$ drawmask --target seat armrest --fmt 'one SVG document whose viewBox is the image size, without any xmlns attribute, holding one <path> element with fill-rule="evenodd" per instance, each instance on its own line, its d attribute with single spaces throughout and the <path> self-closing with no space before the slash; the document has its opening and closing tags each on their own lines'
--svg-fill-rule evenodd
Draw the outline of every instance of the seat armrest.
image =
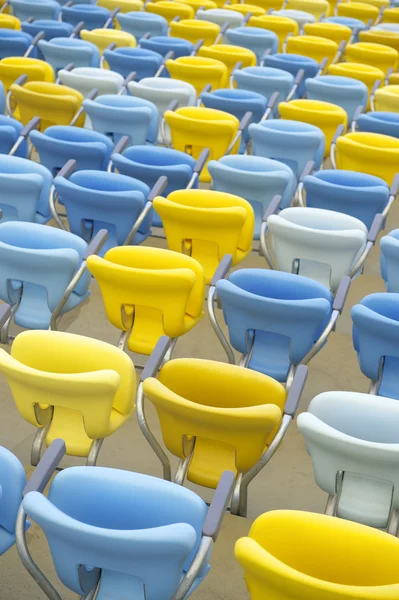
<svg viewBox="0 0 399 600">
<path fill-rule="evenodd" d="M 158 341 L 155 347 L 147 361 L 143 370 L 141 374 L 140 381 L 142 382 L 148 378 L 153 377 L 157 374 L 168 351 L 170 346 L 171 341 L 168 336 L 161 336 Z"/>
<path fill-rule="evenodd" d="M 30 492 L 34 491 L 42 493 L 53 474 L 64 456 L 66 452 L 66 448 L 64 440 L 60 439 L 56 439 L 51 444 L 44 454 L 39 463 L 25 487 L 23 491 L 23 498 Z"/>
<path fill-rule="evenodd" d="M 221 476 L 207 513 L 203 526 L 202 531 L 203 536 L 211 537 L 215 543 L 217 538 L 223 521 L 224 515 L 231 497 L 236 479 L 235 474 L 231 471 L 225 471 Z"/>
<path fill-rule="evenodd" d="M 86 251 L 84 256 L 84 260 L 87 260 L 88 257 L 92 255 L 97 255 L 105 243 L 108 238 L 108 231 L 105 229 L 101 229 L 89 243 Z"/>
<path fill-rule="evenodd" d="M 288 392 L 284 408 L 284 414 L 294 418 L 305 386 L 308 374 L 308 368 L 304 365 L 299 365 L 295 372 L 294 378 Z"/>
<path fill-rule="evenodd" d="M 222 259 L 219 264 L 215 271 L 210 283 L 210 286 L 215 286 L 218 281 L 225 278 L 231 268 L 232 264 L 232 254 L 226 254 Z"/>
<path fill-rule="evenodd" d="M 346 300 L 347 295 L 349 291 L 351 283 L 351 278 L 348 276 L 344 276 L 341 280 L 335 295 L 332 307 L 333 311 L 337 311 L 341 314 Z"/>
</svg>

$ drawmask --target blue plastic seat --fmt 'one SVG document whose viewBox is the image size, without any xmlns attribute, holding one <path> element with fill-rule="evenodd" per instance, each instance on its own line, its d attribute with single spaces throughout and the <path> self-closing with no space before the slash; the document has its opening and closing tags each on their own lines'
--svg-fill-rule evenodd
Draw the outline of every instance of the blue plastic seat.
<svg viewBox="0 0 399 600">
<path fill-rule="evenodd" d="M 303 122 L 277 119 L 275 120 L 269 120 L 256 124 L 250 124 L 249 129 L 249 133 L 252 140 L 252 151 L 255 155 L 280 161 L 291 167 L 296 177 L 299 178 L 308 161 L 314 161 L 316 170 L 320 167 L 324 156 L 325 140 L 324 133 L 317 127 Z"/>
<path fill-rule="evenodd" d="M 216 286 L 217 294 L 222 303 L 223 315 L 228 328 L 230 343 L 234 349 L 246 355 L 250 352 L 251 337 L 253 341 L 252 353 L 248 364 L 249 368 L 271 376 L 281 382 L 286 380 L 290 366 L 299 364 L 312 347 L 328 323 L 332 310 L 333 297 L 329 290 L 321 284 L 305 277 L 289 273 L 259 269 L 242 269 L 232 273 L 227 280 L 219 280 Z"/>
<path fill-rule="evenodd" d="M 358 80 L 349 77 L 326 75 L 307 79 L 305 83 L 307 98 L 310 99 L 328 102 L 341 106 L 347 113 L 350 124 L 359 105 L 366 107 L 368 102 L 368 88 L 364 83 Z"/>
<path fill-rule="evenodd" d="M 194 158 L 185 153 L 171 149 L 153 146 L 131 146 L 125 150 L 124 154 L 113 154 L 112 157 L 113 164 L 120 173 L 139 180 L 145 183 L 150 189 L 154 186 L 159 177 L 165 175 L 169 181 L 162 194 L 165 198 L 172 192 L 186 188 L 193 174 L 194 167 L 196 163 Z M 157 227 L 162 227 L 162 221 L 154 209 L 153 225 Z M 193 187 L 198 187 L 198 180 Z"/>
<path fill-rule="evenodd" d="M 56 71 L 63 68 L 68 64 L 73 63 L 75 67 L 89 67 L 96 68 L 100 67 L 100 54 L 98 48 L 92 43 L 78 39 L 72 39 L 63 37 L 59 38 L 55 37 L 49 41 L 43 40 L 39 41 L 38 46 L 40 51 L 44 58 L 53 68 Z"/>
<path fill-rule="evenodd" d="M 399 399 L 399 293 L 375 293 L 367 296 L 352 308 L 351 313 L 353 324 L 353 341 L 362 373 L 373 382 L 380 382 L 374 393 L 382 396 Z"/>
<path fill-rule="evenodd" d="M 399 229 L 395 229 L 385 236 L 381 238 L 380 242 L 381 256 L 380 262 L 381 274 L 384 280 L 387 292 L 399 293 Z"/>
<path fill-rule="evenodd" d="M 203 105 L 207 108 L 215 109 L 230 113 L 235 116 L 241 121 L 247 111 L 252 112 L 252 121 L 256 122 L 260 121 L 267 108 L 267 100 L 264 95 L 252 91 L 237 89 L 220 89 L 209 93 L 207 92 L 201 94 L 200 97 Z M 240 154 L 245 151 L 249 138 L 248 128 L 243 134 L 240 145 Z"/>
<path fill-rule="evenodd" d="M 194 44 L 186 40 L 174 37 L 170 37 L 165 35 L 166 36 L 155 36 L 149 39 L 141 40 L 141 47 L 158 53 L 164 56 L 172 50 L 174 53 L 174 59 L 184 56 L 188 56 L 194 51 Z"/>
<path fill-rule="evenodd" d="M 49 170 L 42 165 L 24 158 L 0 154 L 0 207 L 3 213 L 2 221 L 28 221 L 44 224 L 51 218 L 49 206 L 49 195 L 53 179 Z"/>
<path fill-rule="evenodd" d="M 104 51 L 103 55 L 111 70 L 116 72 L 126 77 L 132 72 L 136 73 L 135 81 L 139 81 L 144 78 L 149 77 L 153 77 L 156 73 L 163 61 L 163 57 L 156 52 L 140 48 L 121 47 L 112 51 L 108 50 Z"/>
<path fill-rule="evenodd" d="M 274 112 L 276 114 L 278 110 L 278 103 L 285 100 L 294 85 L 294 77 L 286 71 L 274 68 L 255 66 L 257 67 L 248 67 L 234 71 L 233 78 L 236 83 L 237 88 L 259 93 L 269 100 L 274 91 L 279 93 L 278 99 L 275 105 Z"/>
<path fill-rule="evenodd" d="M 357 34 L 353 41 L 355 42 L 359 41 L 358 36 L 359 32 L 367 29 L 367 25 L 362 21 L 358 19 L 349 17 L 336 16 L 326 17 L 325 21 L 328 22 L 340 24 L 344 25 L 352 29 L 352 31 L 357 30 Z"/>
<path fill-rule="evenodd" d="M 23 125 L 18 121 L 12 118 L 0 115 L 0 154 L 8 154 L 18 138 L 23 129 Z M 26 158 L 28 153 L 28 145 L 25 139 L 18 149 L 15 155 L 19 157 Z"/>
<path fill-rule="evenodd" d="M 265 51 L 269 50 L 273 54 L 277 52 L 279 44 L 278 36 L 273 32 L 262 28 L 254 27 L 243 27 L 245 26 L 228 29 L 225 34 L 225 38 L 228 44 L 236 45 L 247 48 L 256 54 L 258 65 L 264 55 Z"/>
<path fill-rule="evenodd" d="M 111 14 L 109 10 L 100 6 L 88 4 L 75 4 L 69 7 L 63 6 L 62 9 L 62 21 L 71 24 L 74 28 L 79 23 L 83 21 L 85 25 L 83 27 L 87 30 L 91 30 L 104 27 L 104 25 L 109 18 Z"/>
<path fill-rule="evenodd" d="M 130 231 L 137 220 L 145 205 L 150 189 L 145 183 L 124 175 L 92 170 L 84 170 L 73 173 L 69 179 L 58 177 L 54 180 L 54 185 L 61 201 L 65 205 L 70 231 L 76 235 L 80 236 L 88 242 L 102 229 L 106 229 L 108 233 L 108 238 L 101 250 L 101 256 L 112 247 L 123 245 Z M 140 244 L 151 234 L 152 213 L 150 212 L 143 222 L 133 239 L 133 244 Z"/>
<path fill-rule="evenodd" d="M 167 36 L 168 27 L 168 23 L 166 19 L 160 15 L 157 15 L 152 13 L 136 11 L 125 13 L 119 13 L 116 18 L 122 30 L 127 32 L 134 36 L 138 40 L 146 34 L 150 34 L 150 37 L 157 36 Z"/>
<path fill-rule="evenodd" d="M 266 56 L 264 63 L 268 67 L 279 69 L 289 72 L 295 77 L 302 68 L 304 71 L 304 76 L 298 88 L 296 96 L 301 99 L 305 93 L 305 81 L 309 78 L 315 77 L 319 70 L 319 65 L 316 60 L 305 56 L 293 54 L 277 53 L 277 54 Z"/>
<path fill-rule="evenodd" d="M 17 30 L 6 29 L 0 28 L 0 59 L 11 57 L 24 56 L 30 45 L 33 39 L 31 35 L 23 31 Z M 37 57 L 37 49 L 33 48 L 29 55 L 32 59 Z"/>
<path fill-rule="evenodd" d="M 370 229 L 375 215 L 383 211 L 388 201 L 389 195 L 389 188 L 385 181 L 377 177 L 359 172 L 339 170 L 322 170 L 304 178 L 304 187 L 306 191 L 306 205 L 310 207 L 338 211 L 360 219 Z"/>
<path fill-rule="evenodd" d="M 248 156 L 228 155 L 216 161 L 211 159 L 208 164 L 208 170 L 212 177 L 212 189 L 240 196 L 249 202 L 254 210 L 255 218 L 255 226 L 254 239 L 260 239 L 260 230 L 263 214 L 275 195 L 282 195 L 280 207 L 285 208 L 290 206 L 296 187 L 296 180 L 291 168 L 281 162 L 255 156 Z"/>
<path fill-rule="evenodd" d="M 26 477 L 24 469 L 22 465 L 15 455 L 5 448 L 0 446 L 0 493 L 1 503 L 3 508 L 0 517 L 0 555 L 2 555 L 15 544 L 15 531 L 17 515 L 22 499 L 22 493 L 26 483 Z"/>
<path fill-rule="evenodd" d="M 54 0 L 36 0 L 33 2 L 30 0 L 10 0 L 10 4 L 13 14 L 23 22 L 32 17 L 35 19 L 46 19 L 48 20 L 57 19 L 61 8 L 59 3 Z"/>
<path fill-rule="evenodd" d="M 154 143 L 157 138 L 159 123 L 159 114 L 155 105 L 148 101 L 140 98 L 128 96 L 107 95 L 103 95 L 94 100 L 85 99 L 83 103 L 84 108 L 92 123 L 93 129 L 108 136 L 116 143 L 122 136 L 127 135 L 129 138 L 129 145 L 143 145 L 147 142 Z"/>
<path fill-rule="evenodd" d="M 61 37 L 70 37 L 73 31 L 73 27 L 68 23 L 61 22 L 53 20 L 41 20 L 37 20 L 32 23 L 22 22 L 22 30 L 27 33 L 34 37 L 39 33 L 43 31 L 45 35 L 44 39 L 48 41 L 54 38 Z"/>
<path fill-rule="evenodd" d="M 23 503 L 24 512 L 42 528 L 47 538 L 57 574 L 63 584 L 78 595 L 85 595 L 96 587 L 100 575 L 100 583 L 96 596 L 97 600 L 134 598 L 138 600 L 171 600 L 198 550 L 208 509 L 204 501 L 192 491 L 168 481 L 142 474 L 101 467 L 71 467 L 57 474 L 51 484 L 48 498 L 37 492 L 28 492 Z M 197 588 L 209 571 L 209 552 L 195 577 L 190 593 Z"/>
<path fill-rule="evenodd" d="M 399 113 L 375 111 L 360 115 L 357 120 L 358 131 L 377 133 L 394 137 L 399 138 Z"/>
<path fill-rule="evenodd" d="M 35 147 L 39 154 L 41 164 L 45 166 L 55 176 L 68 160 L 72 159 L 76 161 L 76 170 L 94 169 L 95 170 L 106 170 L 114 146 L 111 140 L 106 136 L 95 131 L 71 126 L 51 126 L 43 133 L 35 130 L 30 133 L 30 140 Z"/>
<path fill-rule="evenodd" d="M 51 314 L 62 298 L 66 288 L 82 262 L 87 248 L 86 242 L 72 233 L 35 223 L 19 222 L 0 223 L 0 299 L 12 305 L 19 304 L 13 319 L 17 325 L 31 329 L 49 329 Z M 82 277 L 67 301 L 62 312 L 68 312 L 83 302 L 89 295 L 90 274 L 86 272 Z"/>
</svg>

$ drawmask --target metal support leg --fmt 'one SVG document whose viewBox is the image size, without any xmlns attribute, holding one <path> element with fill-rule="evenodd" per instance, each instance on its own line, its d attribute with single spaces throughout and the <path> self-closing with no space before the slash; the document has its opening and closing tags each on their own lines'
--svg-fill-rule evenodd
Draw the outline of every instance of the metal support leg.
<svg viewBox="0 0 399 600">
<path fill-rule="evenodd" d="M 398 533 L 399 521 L 399 512 L 395 510 L 392 513 L 388 526 L 387 533 L 393 535 L 397 538 Z"/>
<path fill-rule="evenodd" d="M 335 516 L 335 514 L 337 503 L 338 495 L 329 495 L 326 505 L 325 509 L 324 514 L 331 516 Z"/>
<path fill-rule="evenodd" d="M 192 456 L 192 452 L 190 455 L 185 458 L 185 459 L 180 461 L 174 478 L 174 482 L 178 485 L 183 485 L 191 460 Z"/>
<path fill-rule="evenodd" d="M 31 452 L 31 465 L 36 467 L 40 461 L 42 449 L 49 427 L 51 420 L 46 425 L 39 429 L 36 434 L 32 445 Z"/>
<path fill-rule="evenodd" d="M 93 441 L 89 452 L 87 457 L 86 464 L 88 466 L 96 466 L 97 459 L 103 443 L 104 439 L 100 438 Z"/>
</svg>

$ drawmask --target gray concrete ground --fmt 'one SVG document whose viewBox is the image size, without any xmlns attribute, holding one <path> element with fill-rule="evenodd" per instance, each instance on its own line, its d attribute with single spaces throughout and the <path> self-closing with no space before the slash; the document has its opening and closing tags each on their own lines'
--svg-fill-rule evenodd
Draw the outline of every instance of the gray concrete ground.
<svg viewBox="0 0 399 600">
<path fill-rule="evenodd" d="M 194 596 L 200 600 L 241 600 L 248 597 L 240 567 L 235 563 L 233 550 L 236 539 L 246 534 L 252 521 L 263 512 L 280 508 L 285 508 L 323 512 L 327 496 L 314 484 L 311 465 L 301 437 L 294 422 L 283 444 L 269 465 L 259 474 L 250 487 L 248 518 L 234 517 L 227 514 L 218 540 L 213 552 L 211 572 Z M 379 244 L 373 250 L 363 274 L 354 282 L 349 294 L 344 312 L 338 323 L 337 330 L 330 337 L 328 343 L 310 365 L 309 376 L 299 410 L 304 411 L 313 397 L 322 391 L 337 390 L 367 391 L 368 383 L 359 370 L 351 338 L 350 308 L 367 294 L 385 290 L 379 271 Z M 99 465 L 133 470 L 157 476 L 161 476 L 161 469 L 157 459 L 139 430 L 136 420 L 133 415 L 122 429 L 105 441 L 99 457 Z M 28 474 L 32 470 L 29 465 L 31 444 L 35 432 L 33 427 L 22 420 L 18 413 L 5 380 L 0 378 L 0 444 L 13 451 L 26 467 Z M 91 287 L 92 294 L 89 302 L 83 306 L 72 324 L 69 315 L 64 319 L 62 329 L 115 343 L 119 333 L 108 323 L 97 284 L 93 281 Z M 38 600 L 45 597 L 20 564 L 14 547 L 0 561 L 0 600 Z M 224 355 L 206 315 L 197 327 L 178 342 L 175 356 L 198 357 L 225 361 Z M 32 553 L 51 580 L 55 582 L 63 599 L 77 598 L 57 582 L 44 536 L 35 525 L 28 533 L 28 540 Z M 253 253 L 239 267 L 265 267 L 265 261 Z M 386 232 L 399 225 L 399 206 L 394 206 L 388 220 Z M 194 487 L 208 501 L 212 492 Z M 163 241 L 149 240 L 149 245 L 165 245 Z M 68 458 L 64 464 L 71 465 L 80 462 Z M 156 427 L 156 417 L 151 412 L 150 420 Z"/>
</svg>

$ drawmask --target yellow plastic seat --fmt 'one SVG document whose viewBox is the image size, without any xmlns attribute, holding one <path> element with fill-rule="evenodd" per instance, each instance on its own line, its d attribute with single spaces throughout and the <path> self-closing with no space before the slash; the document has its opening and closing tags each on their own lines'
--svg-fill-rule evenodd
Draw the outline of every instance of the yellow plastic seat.
<svg viewBox="0 0 399 600">
<path fill-rule="evenodd" d="M 339 45 L 343 41 L 347 42 L 351 39 L 352 33 L 351 28 L 341 24 L 324 21 L 323 22 L 311 23 L 306 23 L 304 26 L 304 33 L 308 36 L 313 36 L 325 38 L 331 40 L 335 42 Z"/>
<path fill-rule="evenodd" d="M 275 10 L 279 10 L 283 8 L 284 0 L 251 0 L 251 4 L 255 6 L 257 6 L 263 9 L 267 12 L 271 9 Z"/>
<path fill-rule="evenodd" d="M 379 177 L 385 180 L 388 185 L 392 185 L 394 177 L 399 170 L 399 139 L 389 136 L 375 133 L 363 132 L 355 132 L 339 137 L 337 141 L 336 152 L 337 168 L 340 169 L 358 171 Z"/>
<path fill-rule="evenodd" d="M 298 10 L 312 14 L 318 20 L 323 16 L 321 15 L 329 16 L 330 12 L 330 3 L 326 0 L 288 0 L 287 4 L 285 8 L 291 10 Z"/>
<path fill-rule="evenodd" d="M 44 61 L 37 59 L 21 57 L 6 57 L 0 61 L 0 79 L 4 86 L 6 93 L 15 80 L 22 75 L 27 75 L 27 81 L 42 81 L 52 83 L 55 81 L 54 71 L 50 65 Z"/>
<path fill-rule="evenodd" d="M 361 42 L 369 42 L 375 44 L 380 44 L 394 48 L 399 53 L 399 33 L 391 31 L 380 30 L 374 29 L 376 30 L 370 30 L 364 31 L 359 33 L 359 38 Z"/>
<path fill-rule="evenodd" d="M 180 2 L 176 2 L 167 0 L 162 0 L 159 2 L 149 2 L 144 9 L 148 12 L 159 15 L 163 17 L 170 23 L 174 18 L 179 17 L 182 19 L 193 19 L 195 15 L 194 9 L 186 4 Z"/>
<path fill-rule="evenodd" d="M 170 36 L 175 37 L 182 38 L 195 44 L 201 40 L 203 40 L 204 45 L 211 45 L 215 43 L 216 39 L 220 32 L 220 28 L 217 24 L 207 21 L 192 19 L 184 19 L 177 22 L 170 22 Z"/>
<path fill-rule="evenodd" d="M 291 18 L 275 15 L 265 15 L 263 16 L 249 18 L 249 26 L 258 27 L 273 31 L 279 37 L 279 52 L 281 52 L 288 34 L 295 36 L 299 34 L 299 26 L 297 22 Z"/>
<path fill-rule="evenodd" d="M 382 22 L 385 23 L 399 23 L 399 7 L 395 7 L 391 8 L 388 8 L 384 10 L 382 17 Z"/>
<path fill-rule="evenodd" d="M 231 470 L 237 474 L 247 472 L 256 464 L 271 441 L 281 420 L 287 392 L 282 385 L 268 376 L 240 367 L 208 360 L 190 359 L 177 359 L 164 364 L 157 378 L 147 378 L 143 384 L 144 394 L 156 408 L 165 446 L 174 456 L 184 460 L 193 451 L 187 475 L 189 481 L 211 488 L 215 488 L 224 470 Z"/>
<path fill-rule="evenodd" d="M 11 389 L 18 411 L 25 420 L 40 430 L 50 422 L 45 440 L 48 447 L 54 439 L 61 438 L 65 441 L 67 455 L 87 457 L 93 441 L 110 436 L 125 423 L 133 411 L 136 387 L 136 378 L 134 366 L 130 358 L 116 347 L 95 339 L 63 332 L 31 330 L 20 333 L 13 343 L 10 356 L 5 350 L 0 350 L 0 371 L 4 374 Z"/>
<path fill-rule="evenodd" d="M 392 85 L 399 85 L 399 73 L 394 73 L 390 75 L 389 80 L 389 84 Z"/>
<path fill-rule="evenodd" d="M 328 70 L 328 74 L 332 75 L 347 76 L 361 81 L 367 85 L 369 92 L 369 100 L 367 108 L 369 111 L 370 107 L 370 94 L 377 80 L 384 81 L 385 74 L 381 69 L 365 64 L 355 63 L 357 62 L 346 62 L 332 65 L 331 64 Z"/>
<path fill-rule="evenodd" d="M 100 287 L 107 316 L 112 325 L 124 332 L 130 332 L 127 344 L 129 350 L 147 355 L 151 354 L 160 336 L 165 335 L 174 338 L 183 335 L 193 328 L 203 316 L 203 305 L 205 297 L 205 280 L 202 267 L 196 260 L 189 256 L 159 248 L 132 246 L 122 246 L 110 249 L 103 258 L 91 254 L 87 261 L 88 269 L 96 279 Z"/>
<path fill-rule="evenodd" d="M 361 2 L 350 2 L 340 2 L 337 7 L 337 12 L 338 16 L 343 17 L 355 18 L 360 20 L 367 25 L 371 18 L 373 23 L 377 20 L 380 11 L 377 7 Z"/>
<path fill-rule="evenodd" d="M 386 74 L 391 67 L 396 72 L 399 61 L 399 53 L 393 48 L 376 43 L 362 42 L 348 45 L 345 51 L 345 59 L 349 62 L 370 65 L 382 70 Z"/>
<path fill-rule="evenodd" d="M 175 60 L 170 59 L 166 61 L 166 66 L 170 74 L 171 78 L 184 81 L 194 86 L 198 94 L 202 91 L 205 85 L 212 84 L 212 90 L 224 88 L 228 85 L 228 70 L 225 64 L 218 60 L 195 56 L 193 57 L 180 57 Z"/>
<path fill-rule="evenodd" d="M 96 4 L 109 10 L 112 12 L 115 8 L 120 8 L 120 12 L 124 13 L 132 11 L 142 11 L 144 4 L 141 0 L 97 0 Z"/>
<path fill-rule="evenodd" d="M 21 30 L 21 23 L 20 21 L 17 17 L 2 13 L 0 15 L 0 28 L 4 28 L 17 30 Z"/>
<path fill-rule="evenodd" d="M 22 86 L 14 84 L 10 87 L 11 95 L 11 104 L 15 103 L 16 107 L 13 116 L 19 120 L 25 125 L 35 116 L 40 117 L 40 131 L 45 131 L 45 129 L 51 125 L 69 125 L 82 104 L 84 97 L 80 92 L 69 87 L 52 83 L 38 82 L 29 82 Z M 85 114 L 82 112 L 75 125 L 83 128 L 85 120 Z"/>
<path fill-rule="evenodd" d="M 328 58 L 327 66 L 331 64 L 338 51 L 338 44 L 331 40 L 325 38 L 308 35 L 304 35 L 302 36 L 290 37 L 287 42 L 287 53 L 292 54 L 297 54 L 311 58 L 315 60 L 319 63 L 325 58 Z"/>
<path fill-rule="evenodd" d="M 266 14 L 266 9 L 263 8 L 257 5 L 244 3 L 236 3 L 238 4 L 225 5 L 223 8 L 236 11 L 246 16 L 249 12 L 253 17 L 258 17 Z"/>
<path fill-rule="evenodd" d="M 234 67 L 239 61 L 242 62 L 242 68 L 252 66 L 256 66 L 257 60 L 255 53 L 248 49 L 238 46 L 223 44 L 216 44 L 218 45 L 204 46 L 200 48 L 198 55 L 202 57 L 210 58 L 218 60 L 225 64 L 228 69 L 229 75 L 231 74 Z"/>
<path fill-rule="evenodd" d="M 394 536 L 367 526 L 329 516 L 299 511 L 277 510 L 260 515 L 251 526 L 248 537 L 239 538 L 235 546 L 235 556 L 243 569 L 251 600 L 393 600 L 399 597 L 399 575 L 397 569 L 399 557 L 399 540 Z"/>
<path fill-rule="evenodd" d="M 284 119 L 294 120 L 305 122 L 319 127 L 324 133 L 326 138 L 325 157 L 329 156 L 332 140 L 336 132 L 338 126 L 342 124 L 346 130 L 348 123 L 348 119 L 346 111 L 342 108 L 334 104 L 328 102 L 305 99 L 300 99 L 287 102 L 281 102 L 279 105 L 280 116 Z"/>
<path fill-rule="evenodd" d="M 233 259 L 233 265 L 238 264 L 251 252 L 254 228 L 254 213 L 250 204 L 242 198 L 228 193 L 201 189 L 199 190 L 181 190 L 173 192 L 166 198 L 158 196 L 154 201 L 154 208 L 161 217 L 169 249 L 178 252 L 183 250 L 199 262 L 204 269 L 206 282 L 210 283 L 218 265 L 226 254 L 231 254 Z"/>
<path fill-rule="evenodd" d="M 88 41 L 96 45 L 100 52 L 102 54 L 107 47 L 112 43 L 116 43 L 116 47 L 136 47 L 136 40 L 134 36 L 121 30 L 113 29 L 102 29 L 86 30 L 84 29 L 79 33 L 82 40 Z"/>
<path fill-rule="evenodd" d="M 218 7 L 216 3 L 211 0 L 184 0 L 184 2 L 183 3 L 193 8 L 194 12 L 197 12 L 198 9 L 202 7 L 204 10 L 213 9 Z"/>
<path fill-rule="evenodd" d="M 187 153 L 197 160 L 203 149 L 207 148 L 211 151 L 208 160 L 217 160 L 225 155 L 239 128 L 239 121 L 235 116 L 219 110 L 200 107 L 183 107 L 174 111 L 166 111 L 164 115 L 165 120 L 170 129 L 172 144 L 175 149 Z M 206 163 L 200 175 L 200 182 L 210 182 L 211 178 Z M 235 155 L 238 151 L 240 142 L 238 140 L 232 151 Z"/>
<path fill-rule="evenodd" d="M 390 6 L 390 1 L 388 0 L 362 0 L 363 3 L 372 5 L 378 8 L 379 10 L 384 9 Z"/>
<path fill-rule="evenodd" d="M 397 85 L 389 85 L 382 88 L 376 90 L 375 94 L 375 98 L 374 102 L 376 111 L 382 111 L 399 113 L 399 84 Z M 398 166 L 398 173 L 399 171 L 399 164 Z"/>
</svg>

